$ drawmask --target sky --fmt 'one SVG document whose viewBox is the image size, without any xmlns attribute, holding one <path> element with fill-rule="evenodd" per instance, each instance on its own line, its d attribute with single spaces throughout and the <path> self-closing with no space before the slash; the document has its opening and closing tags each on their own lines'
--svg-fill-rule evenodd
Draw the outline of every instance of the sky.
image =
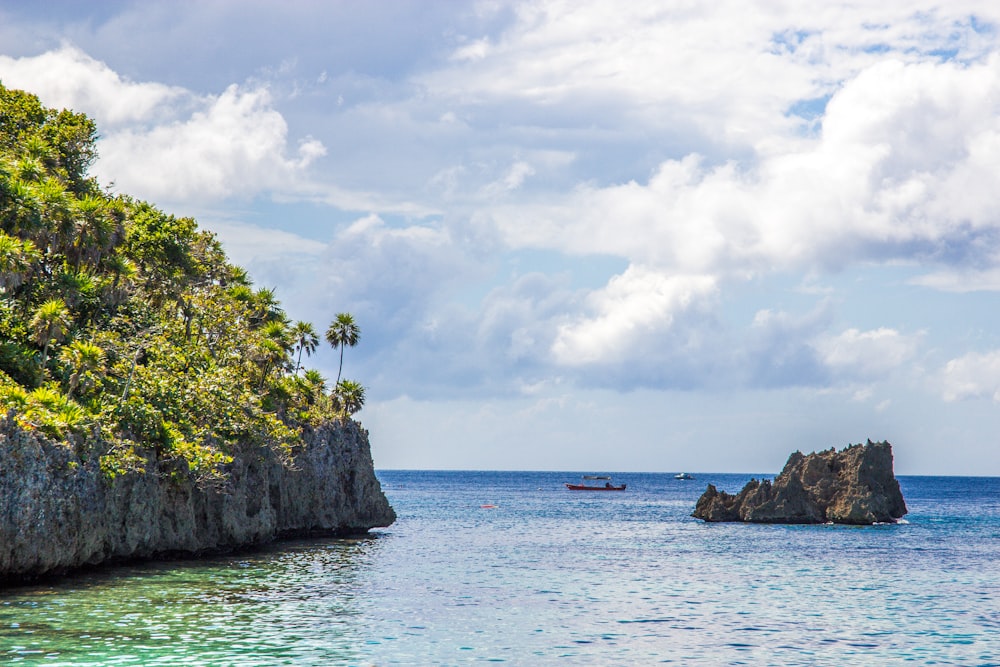
<svg viewBox="0 0 1000 667">
<path fill-rule="evenodd" d="M 99 157 L 90 171 L 107 188 L 152 202 L 217 234 L 232 260 L 249 271 L 256 287 L 274 288 L 289 316 L 324 331 L 338 312 L 351 312 L 361 328 L 360 344 L 344 353 L 344 375 L 367 386 L 367 404 L 357 416 L 369 431 L 376 468 L 778 473 L 789 455 L 879 439 L 893 443 L 896 474 L 1000 475 L 1000 4 L 980 0 L 630 2 L 552 1 L 124 0 L 0 1 L 0 83 L 35 93 L 48 106 L 85 112 L 99 123 Z M 338 354 L 328 346 L 307 360 L 329 378 L 337 377 Z"/>
</svg>

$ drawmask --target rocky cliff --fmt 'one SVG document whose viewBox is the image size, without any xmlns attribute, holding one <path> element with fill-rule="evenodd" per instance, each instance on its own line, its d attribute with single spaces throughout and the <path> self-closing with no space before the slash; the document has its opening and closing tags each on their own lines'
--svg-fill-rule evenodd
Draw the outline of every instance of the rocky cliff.
<svg viewBox="0 0 1000 667">
<path fill-rule="evenodd" d="M 280 537 L 351 534 L 391 524 L 396 518 L 376 479 L 366 431 L 354 422 L 326 424 L 304 434 L 304 443 L 289 464 L 268 448 L 256 447 L 237 452 L 222 483 L 200 484 L 180 461 L 160 461 L 149 451 L 144 473 L 130 472 L 110 480 L 100 471 L 97 456 L 82 461 L 72 448 L 18 428 L 12 419 L 0 418 L 0 580 L 16 580 L 116 560 L 225 551 L 261 544 Z"/>
<path fill-rule="evenodd" d="M 752 480 L 736 495 L 720 492 L 711 483 L 698 501 L 693 516 L 711 522 L 739 521 L 765 523 L 838 523 L 860 525 L 894 521 L 908 512 L 893 470 L 892 446 L 887 442 L 874 443 L 869 440 L 866 444 L 852 445 L 839 452 L 833 449 L 808 455 L 796 452 L 791 455 L 782 472 L 773 482 Z"/>
</svg>

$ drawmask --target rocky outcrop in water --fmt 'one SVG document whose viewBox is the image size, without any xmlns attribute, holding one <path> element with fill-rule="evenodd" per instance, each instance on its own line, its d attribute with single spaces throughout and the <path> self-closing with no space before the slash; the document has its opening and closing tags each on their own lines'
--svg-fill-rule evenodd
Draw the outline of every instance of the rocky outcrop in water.
<svg viewBox="0 0 1000 667">
<path fill-rule="evenodd" d="M 143 473 L 131 472 L 109 480 L 100 470 L 97 456 L 82 461 L 73 448 L 19 428 L 11 418 L 0 418 L 0 580 L 23 579 L 111 561 L 229 551 L 265 543 L 280 537 L 352 534 L 391 524 L 396 518 L 375 476 L 367 432 L 354 422 L 328 423 L 304 434 L 304 442 L 290 463 L 267 447 L 247 447 L 236 453 L 223 481 L 213 484 L 199 483 L 180 460 L 158 460 L 150 450 Z"/>
<path fill-rule="evenodd" d="M 908 512 L 893 470 L 892 446 L 887 442 L 874 443 L 869 440 L 866 444 L 852 445 L 838 452 L 834 449 L 807 455 L 797 452 L 791 455 L 782 472 L 773 482 L 752 480 L 736 495 L 720 492 L 711 483 L 698 501 L 693 516 L 711 522 L 802 523 L 836 523 L 862 525 L 896 521 Z"/>
</svg>

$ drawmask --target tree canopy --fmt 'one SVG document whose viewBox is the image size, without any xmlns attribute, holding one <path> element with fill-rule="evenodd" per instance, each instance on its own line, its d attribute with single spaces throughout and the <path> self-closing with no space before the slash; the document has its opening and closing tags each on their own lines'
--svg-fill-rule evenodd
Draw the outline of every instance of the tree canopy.
<svg viewBox="0 0 1000 667">
<path fill-rule="evenodd" d="M 310 323 L 290 323 L 271 289 L 254 288 L 245 270 L 229 262 L 218 239 L 192 220 L 167 214 L 148 203 L 102 190 L 86 171 L 95 158 L 96 125 L 82 114 L 45 108 L 34 95 L 0 86 L 0 402 L 19 424 L 83 449 L 98 441 L 112 445 L 98 454 L 107 474 L 120 474 L 143 461 L 136 451 L 152 447 L 160 457 L 185 459 L 194 471 L 215 477 L 241 443 L 273 447 L 292 455 L 305 426 L 330 418 L 347 418 L 363 405 L 364 387 L 348 382 L 349 396 L 338 397 L 339 380 L 328 395 L 325 381 L 315 370 L 299 374 L 302 351 L 311 355 L 319 341 Z"/>
</svg>

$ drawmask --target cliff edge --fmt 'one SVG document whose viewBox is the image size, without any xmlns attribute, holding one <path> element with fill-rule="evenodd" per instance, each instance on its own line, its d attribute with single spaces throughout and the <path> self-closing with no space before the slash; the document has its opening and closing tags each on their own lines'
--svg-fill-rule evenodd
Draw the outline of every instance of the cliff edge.
<svg viewBox="0 0 1000 667">
<path fill-rule="evenodd" d="M 82 461 L 73 448 L 17 426 L 12 417 L 0 418 L 0 580 L 24 579 L 107 562 L 167 555 L 191 555 L 232 550 L 265 543 L 280 537 L 353 534 L 392 524 L 396 517 L 375 476 L 367 432 L 354 421 L 330 422 L 305 432 L 292 460 L 285 460 L 268 447 L 248 447 L 236 452 L 223 480 L 211 483 L 198 482 L 184 460 L 158 459 L 150 449 L 142 472 L 129 472 L 110 479 L 101 472 L 96 454 Z"/>
<path fill-rule="evenodd" d="M 736 495 L 720 492 L 710 483 L 698 502 L 692 516 L 711 522 L 801 523 L 835 523 L 861 525 L 896 521 L 908 512 L 893 470 L 892 446 L 887 442 L 869 442 L 865 444 L 852 445 L 838 452 L 834 449 L 805 455 L 800 452 L 793 453 L 774 482 L 752 480 Z"/>
</svg>

